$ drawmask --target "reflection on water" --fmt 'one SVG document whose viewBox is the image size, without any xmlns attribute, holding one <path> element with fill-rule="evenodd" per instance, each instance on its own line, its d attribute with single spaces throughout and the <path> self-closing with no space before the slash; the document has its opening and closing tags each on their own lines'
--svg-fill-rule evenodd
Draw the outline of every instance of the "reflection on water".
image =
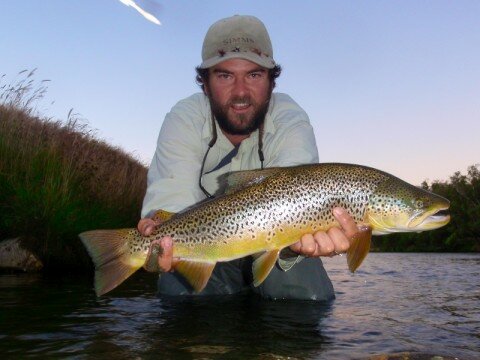
<svg viewBox="0 0 480 360">
<path fill-rule="evenodd" d="M 94 357 L 125 358 L 200 359 L 301 359 L 360 358 L 375 354 L 409 351 L 454 356 L 464 359 L 480 358 L 480 255 L 450 254 L 370 254 L 359 271 L 354 276 L 347 272 L 344 258 L 325 259 L 325 264 L 335 286 L 337 298 L 331 305 L 305 301 L 266 301 L 251 295 L 174 299 L 155 297 L 155 276 L 141 272 L 107 297 L 96 298 L 91 289 L 91 279 L 63 278 L 47 279 L 40 276 L 20 275 L 0 275 L 0 351 L 4 357 L 68 357 L 79 359 Z"/>
</svg>

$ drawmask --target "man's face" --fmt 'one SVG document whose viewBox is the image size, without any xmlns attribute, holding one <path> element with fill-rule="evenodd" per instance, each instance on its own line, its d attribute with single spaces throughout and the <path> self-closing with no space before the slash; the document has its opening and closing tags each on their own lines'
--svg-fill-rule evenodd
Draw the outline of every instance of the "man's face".
<svg viewBox="0 0 480 360">
<path fill-rule="evenodd" d="M 263 122 L 267 111 L 272 90 L 272 88 L 267 69 L 247 60 L 241 59 L 229 59 L 214 66 L 209 69 L 209 80 L 205 87 L 205 91 L 210 100 L 213 113 L 223 131 L 232 135 L 247 135 L 256 130 Z"/>
</svg>

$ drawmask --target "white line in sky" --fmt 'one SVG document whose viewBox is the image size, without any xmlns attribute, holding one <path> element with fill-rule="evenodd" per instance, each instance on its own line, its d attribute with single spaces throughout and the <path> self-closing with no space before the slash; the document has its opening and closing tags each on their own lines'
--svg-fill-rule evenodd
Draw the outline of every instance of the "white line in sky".
<svg viewBox="0 0 480 360">
<path fill-rule="evenodd" d="M 160 21 L 154 16 L 141 8 L 132 0 L 118 0 L 124 4 L 124 5 L 133 7 L 136 10 L 148 20 L 158 25 L 161 25 Z"/>
</svg>

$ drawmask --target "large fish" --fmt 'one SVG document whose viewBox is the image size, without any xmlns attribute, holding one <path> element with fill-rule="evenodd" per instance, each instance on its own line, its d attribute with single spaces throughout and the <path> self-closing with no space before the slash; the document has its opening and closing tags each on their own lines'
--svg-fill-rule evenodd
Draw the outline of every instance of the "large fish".
<svg viewBox="0 0 480 360">
<path fill-rule="evenodd" d="M 142 237 L 136 229 L 97 230 L 81 233 L 80 237 L 92 258 L 96 269 L 95 278 L 95 289 L 98 296 L 113 289 L 141 267 L 152 268 L 148 265 L 156 262 L 154 255 L 150 255 L 152 241 L 168 235 L 174 239 L 173 255 L 180 260 L 174 269 L 184 276 L 197 292 L 205 287 L 216 263 L 261 253 L 254 262 L 252 268 L 255 287 L 263 282 L 276 262 L 282 249 L 298 241 L 303 234 L 325 231 L 338 224 L 332 214 L 333 206 L 343 206 L 364 229 L 351 239 L 351 245 L 347 253 L 348 266 L 352 272 L 356 270 L 370 249 L 371 235 L 385 234 L 397 232 L 416 232 L 435 229 L 447 224 L 451 218 L 445 212 L 449 207 L 449 200 L 409 184 L 385 172 L 364 166 L 335 163 L 324 163 L 291 167 L 273 168 L 231 173 L 227 179 L 228 186 L 226 194 L 175 215 L 157 227 L 152 236 Z"/>
</svg>

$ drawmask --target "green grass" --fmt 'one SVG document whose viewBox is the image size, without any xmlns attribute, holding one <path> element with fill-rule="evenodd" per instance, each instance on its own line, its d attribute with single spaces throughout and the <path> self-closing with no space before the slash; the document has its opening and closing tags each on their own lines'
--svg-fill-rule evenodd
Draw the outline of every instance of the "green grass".
<svg viewBox="0 0 480 360">
<path fill-rule="evenodd" d="M 23 80 L 22 84 L 2 86 L 4 92 L 0 97 L 0 240 L 8 238 L 21 236 L 28 248 L 36 253 L 44 263 L 47 270 L 61 268 L 81 269 L 90 268 L 90 260 L 78 237 L 78 233 L 87 230 L 102 228 L 134 227 L 140 216 L 141 203 L 145 192 L 147 168 L 120 149 L 111 146 L 93 136 L 91 131 L 70 116 L 66 124 L 34 115 L 33 105 L 45 92 L 31 90 L 32 82 Z"/>
</svg>

